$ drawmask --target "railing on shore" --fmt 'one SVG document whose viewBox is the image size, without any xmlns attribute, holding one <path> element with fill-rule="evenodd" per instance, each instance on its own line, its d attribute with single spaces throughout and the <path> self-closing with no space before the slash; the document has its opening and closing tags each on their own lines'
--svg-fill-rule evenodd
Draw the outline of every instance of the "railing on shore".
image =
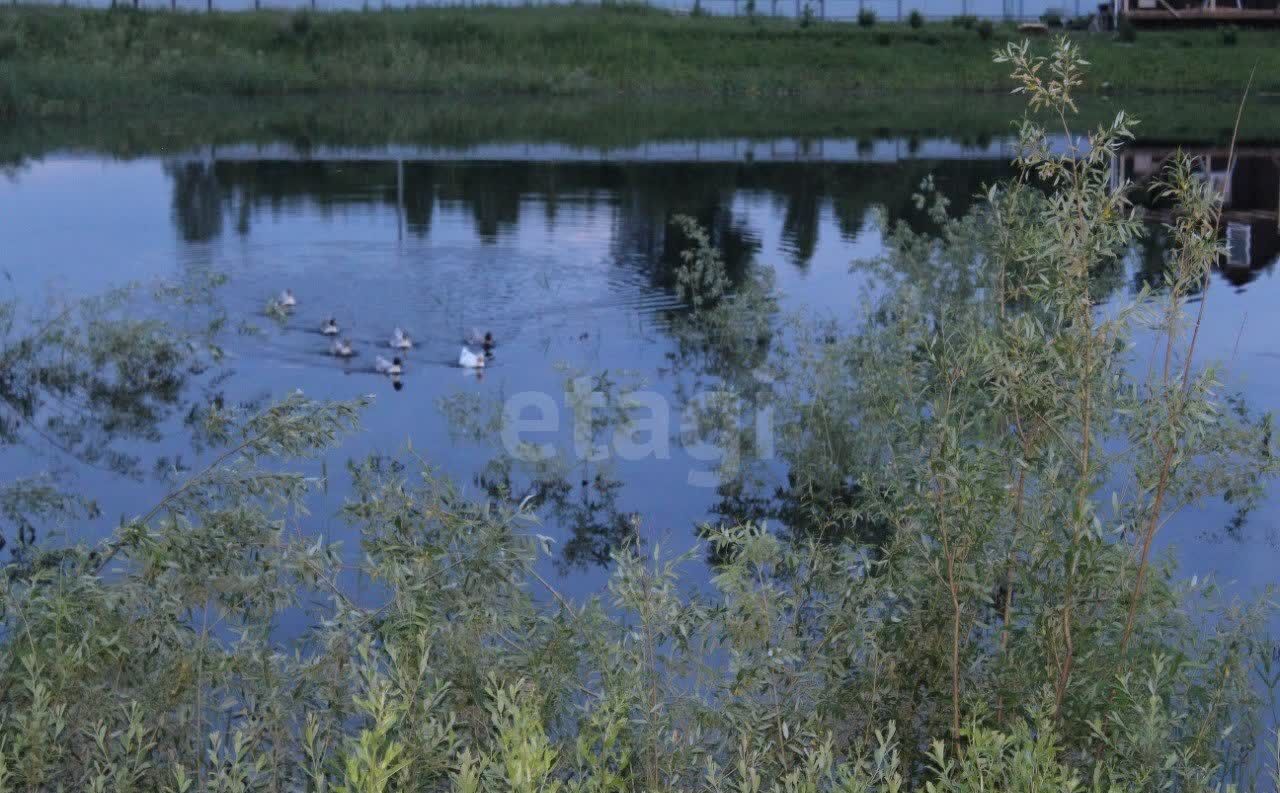
<svg viewBox="0 0 1280 793">
<path fill-rule="evenodd" d="M 647 0 L 646 5 L 679 14 L 702 13 L 715 16 L 778 18 L 797 20 L 808 16 L 816 21 L 854 22 L 865 9 L 873 12 L 878 20 L 888 22 L 905 21 L 916 11 L 927 21 L 942 21 L 964 16 L 995 20 L 1017 21 L 1036 20 L 1049 12 L 1064 17 L 1076 17 L 1096 12 L 1096 3 L 1091 0 Z M 585 3 L 578 0 L 374 0 L 9 0 L 15 5 L 23 3 L 103 8 L 115 5 L 189 12 L 265 10 L 351 11 L 432 7 L 595 5 L 603 0 Z"/>
<path fill-rule="evenodd" d="M 700 10 L 711 15 L 744 16 L 753 14 L 765 17 L 796 19 L 808 12 L 814 20 L 854 22 L 864 10 L 871 10 L 879 21 L 905 22 L 914 10 L 927 21 L 934 22 L 970 16 L 983 19 L 1014 21 L 1037 20 L 1049 12 L 1065 17 L 1086 15 L 1096 11 L 1096 4 L 1085 0 L 951 0 L 754 0 L 754 7 L 751 0 L 696 0 Z M 687 10 L 688 2 L 677 0 L 678 7 L 659 1 L 655 5 L 679 11 Z"/>
</svg>

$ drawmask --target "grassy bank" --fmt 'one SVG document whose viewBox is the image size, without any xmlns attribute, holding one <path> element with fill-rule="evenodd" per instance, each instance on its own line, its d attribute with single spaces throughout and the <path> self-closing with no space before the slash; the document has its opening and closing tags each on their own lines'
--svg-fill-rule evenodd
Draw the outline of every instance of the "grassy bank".
<svg viewBox="0 0 1280 793">
<path fill-rule="evenodd" d="M 324 94 L 504 95 L 587 97 L 694 96 L 779 97 L 915 92 L 1005 92 L 1010 86 L 1004 70 L 991 62 L 991 50 L 1018 36 L 1011 27 L 1000 27 L 985 41 L 975 31 L 940 22 L 917 29 L 893 25 L 815 24 L 804 28 L 790 21 L 682 17 L 635 7 L 428 9 L 320 14 L 269 12 L 213 15 L 18 7 L 0 9 L 0 116 L 11 118 L 85 115 L 193 99 Z M 1121 43 L 1106 35 L 1077 34 L 1085 57 L 1093 63 L 1099 92 L 1235 94 L 1256 61 L 1261 92 L 1280 90 L 1280 52 L 1267 32 L 1242 31 L 1230 46 L 1216 30 L 1139 33 L 1136 43 Z"/>
</svg>

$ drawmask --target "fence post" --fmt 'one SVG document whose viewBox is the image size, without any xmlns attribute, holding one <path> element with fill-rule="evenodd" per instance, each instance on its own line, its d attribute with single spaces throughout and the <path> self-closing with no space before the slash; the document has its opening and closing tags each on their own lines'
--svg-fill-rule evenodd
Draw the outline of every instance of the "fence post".
<svg viewBox="0 0 1280 793">
<path fill-rule="evenodd" d="M 898 0 L 897 5 L 897 20 L 900 24 L 903 18 L 902 10 L 903 10 L 902 4 L 902 0 Z"/>
</svg>

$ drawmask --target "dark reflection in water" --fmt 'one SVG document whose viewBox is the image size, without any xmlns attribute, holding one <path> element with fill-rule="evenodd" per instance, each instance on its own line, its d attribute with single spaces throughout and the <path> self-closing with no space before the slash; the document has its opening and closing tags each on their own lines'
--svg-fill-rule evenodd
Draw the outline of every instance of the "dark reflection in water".
<svg viewBox="0 0 1280 793">
<path fill-rule="evenodd" d="M 302 200 L 321 211 L 365 204 L 395 209 L 407 235 L 429 237 L 438 205 L 463 206 L 469 211 L 479 241 L 490 244 L 519 227 L 522 204 L 535 200 L 552 225 L 562 204 L 617 206 L 626 224 L 619 231 L 620 241 L 637 252 L 669 263 L 679 251 L 679 241 L 653 229 L 665 228 L 673 214 L 689 214 L 713 230 L 730 264 L 741 262 L 757 249 L 749 229 L 735 227 L 731 213 L 732 196 L 744 192 L 767 194 L 780 215 L 787 257 L 798 268 L 808 267 L 817 248 L 822 208 L 829 205 L 841 234 L 851 238 L 860 231 L 871 206 L 884 207 L 891 222 L 902 220 L 926 229 L 930 220 L 911 200 L 922 178 L 932 173 L 957 212 L 963 212 L 983 187 L 1013 172 L 1003 160 L 906 160 L 890 163 L 567 163 L 561 162 L 447 163 L 404 161 L 317 161 L 304 160 L 174 161 L 165 166 L 172 178 L 174 215 L 184 240 L 202 242 L 222 235 L 226 221 L 233 220 L 237 234 L 248 236 L 254 212 L 267 209 L 276 213 Z M 1209 165 L 1207 176 L 1225 190 L 1227 259 L 1221 272 L 1234 285 L 1246 284 L 1280 256 L 1280 229 L 1275 221 L 1280 202 L 1280 148 L 1245 147 L 1228 174 L 1226 149 L 1191 150 Z M 1150 188 L 1174 148 L 1146 143 L 1127 150 L 1118 163 L 1116 176 Z M 1139 281 L 1160 282 L 1162 235 L 1149 236 Z M 1136 194 L 1153 223 L 1168 221 L 1168 211 L 1149 193 L 1140 190 Z"/>
<path fill-rule="evenodd" d="M 410 236 L 429 237 L 437 206 L 465 207 L 480 242 L 491 244 L 519 227 L 522 210 L 543 212 L 552 226 L 563 205 L 616 207 L 622 220 L 619 242 L 644 255 L 672 262 L 681 246 L 663 232 L 674 214 L 689 214 L 713 230 L 728 262 L 740 262 L 758 248 L 747 229 L 735 228 L 732 218 L 733 196 L 743 193 L 767 195 L 782 217 L 782 232 L 791 262 L 802 268 L 809 265 L 817 245 L 822 207 L 830 205 L 840 233 L 851 238 L 861 231 L 869 208 L 884 207 L 891 221 L 905 220 L 919 227 L 930 222 L 911 200 L 923 178 L 932 173 L 962 213 L 984 186 L 1012 172 L 1004 161 L 910 161 L 887 164 L 781 163 L 477 163 L 265 161 L 171 161 L 166 167 L 172 179 L 174 216 L 184 240 L 206 241 L 222 235 L 226 218 L 235 218 L 237 234 L 249 235 L 251 218 L 262 209 L 276 213 L 304 202 L 321 212 L 364 205 L 395 209 Z"/>
<path fill-rule="evenodd" d="M 700 521 L 767 520 L 790 535 L 856 534 L 874 542 L 885 530 L 853 518 L 861 496 L 854 482 L 791 468 L 783 458 L 707 487 L 690 486 L 684 461 L 567 461 L 567 413 L 555 442 L 563 456 L 553 464 L 522 465 L 501 448 L 493 415 L 511 393 L 527 389 L 563 395 L 562 360 L 583 374 L 631 372 L 680 411 L 709 389 L 732 388 L 750 409 L 764 400 L 759 372 L 781 343 L 772 330 L 787 312 L 806 309 L 837 324 L 851 316 L 862 281 L 847 269 L 853 259 L 878 254 L 883 222 L 928 230 L 933 223 L 912 197 L 930 174 L 957 214 L 968 210 L 987 185 L 1011 175 L 1007 150 L 987 140 L 973 147 L 908 140 L 770 145 L 794 156 L 712 156 L 692 143 L 695 159 L 513 156 L 452 160 L 438 152 L 357 151 L 329 157 L 322 152 L 244 151 L 117 164 L 51 161 L 31 165 L 0 190 L 0 204 L 16 222 L 0 226 L 0 241 L 17 266 L 46 263 L 46 277 L 77 283 L 91 275 L 142 263 L 147 274 L 181 279 L 195 272 L 228 272 L 225 300 L 231 316 L 263 324 L 263 335 L 233 340 L 234 365 L 201 387 L 230 404 L 260 402 L 299 387 L 318 397 L 379 393 L 363 434 L 344 454 L 390 453 L 410 437 L 445 471 L 489 498 L 536 505 L 559 544 L 555 573 L 567 579 L 606 564 L 617 544 L 671 538 L 677 549 L 689 546 Z M 1279 251 L 1276 210 L 1280 200 L 1280 150 L 1252 147 L 1228 175 L 1218 151 L 1207 151 L 1208 173 L 1227 190 L 1225 279 L 1250 290 L 1239 303 L 1216 306 L 1204 342 L 1215 357 L 1232 357 L 1247 300 L 1266 298 L 1255 278 L 1274 267 Z M 671 224 L 677 214 L 697 218 L 724 256 L 732 288 L 742 290 L 772 272 L 778 300 L 762 307 L 764 329 L 749 343 L 718 346 L 688 330 L 674 294 L 676 265 L 690 241 Z M 23 232 L 23 221 L 84 216 L 73 202 L 82 190 L 100 189 L 104 211 L 123 194 L 139 205 L 100 229 L 62 222 L 56 233 Z M 1156 230 L 1130 256 L 1126 268 L 1100 280 L 1106 294 L 1161 282 L 1164 237 Z M 408 358 L 402 391 L 372 375 L 368 365 L 394 325 L 405 325 L 420 343 Z M 121 433 L 120 440 L 146 439 L 151 457 L 171 461 L 202 453 L 168 413 L 157 412 L 155 431 Z M 453 368 L 463 334 L 472 326 L 494 331 L 499 353 L 482 380 Z M 99 471 L 81 470 L 78 475 L 87 492 L 111 491 L 106 514 L 128 514 L 157 494 L 117 489 Z M 1115 176 L 1147 184 L 1171 148 L 1154 143 L 1125 152 Z M 364 356 L 347 365 L 325 355 L 317 324 L 334 312 Z M 264 300 L 287 284 L 303 296 L 299 310 L 281 328 L 260 321 Z M 3 464 L 6 475 L 27 471 L 37 463 L 11 448 Z M 477 400 L 468 410 L 438 412 L 437 404 L 461 393 Z M 1200 525 L 1229 525 L 1223 536 L 1241 536 L 1229 511 L 1207 516 Z M 1247 369 L 1263 373 L 1267 349 L 1246 346 Z M 344 493 L 336 484 L 314 513 L 333 514 Z M 1149 195 L 1141 199 L 1153 219 L 1167 218 L 1167 208 Z M 1259 409 L 1276 407 L 1258 376 Z"/>
<path fill-rule="evenodd" d="M 1221 275 L 1235 287 L 1244 286 L 1272 267 L 1280 257 L 1280 225 L 1277 214 L 1280 209 L 1280 147 L 1244 146 L 1239 149 L 1234 165 L 1227 147 L 1184 147 L 1202 163 L 1202 174 L 1223 193 L 1223 235 L 1227 253 L 1220 267 Z M 1117 178 L 1126 178 L 1142 188 L 1136 194 L 1154 225 L 1171 221 L 1169 207 L 1155 195 L 1162 168 L 1176 149 L 1156 143 L 1130 147 L 1117 162 Z M 1166 243 L 1165 231 L 1157 226 L 1143 244 L 1142 265 L 1134 276 L 1134 288 L 1146 283 L 1158 286 L 1164 281 L 1163 251 Z"/>
</svg>

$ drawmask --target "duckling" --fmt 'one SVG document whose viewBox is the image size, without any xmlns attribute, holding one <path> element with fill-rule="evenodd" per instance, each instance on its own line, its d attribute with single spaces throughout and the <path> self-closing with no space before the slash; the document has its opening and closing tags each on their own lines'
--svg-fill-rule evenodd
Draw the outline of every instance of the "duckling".
<svg viewBox="0 0 1280 793">
<path fill-rule="evenodd" d="M 335 339 L 330 348 L 330 352 L 335 356 L 343 358 L 348 358 L 355 355 L 354 349 L 349 340 L 343 339 Z"/>
<path fill-rule="evenodd" d="M 322 325 L 321 332 L 327 336 L 337 336 L 339 333 L 339 328 L 336 322 L 336 319 L 331 317 Z"/>
<path fill-rule="evenodd" d="M 297 301 L 294 295 L 290 289 L 284 289 L 278 300 L 281 307 L 290 308 L 296 307 Z"/>
<path fill-rule="evenodd" d="M 390 345 L 393 349 L 406 350 L 411 349 L 413 345 L 412 341 L 408 334 L 400 327 L 396 327 L 391 337 Z"/>
<path fill-rule="evenodd" d="M 495 341 L 492 332 L 485 332 L 481 345 L 485 353 L 491 353 L 495 345 Z"/>
<path fill-rule="evenodd" d="M 375 358 L 375 370 L 380 374 L 390 375 L 394 377 L 400 375 L 402 371 L 402 361 L 398 356 L 389 361 L 384 357 L 380 355 Z"/>
<path fill-rule="evenodd" d="M 473 353 L 470 349 L 463 347 L 459 355 L 458 365 L 464 368 L 479 369 L 485 367 L 485 355 Z"/>
</svg>

